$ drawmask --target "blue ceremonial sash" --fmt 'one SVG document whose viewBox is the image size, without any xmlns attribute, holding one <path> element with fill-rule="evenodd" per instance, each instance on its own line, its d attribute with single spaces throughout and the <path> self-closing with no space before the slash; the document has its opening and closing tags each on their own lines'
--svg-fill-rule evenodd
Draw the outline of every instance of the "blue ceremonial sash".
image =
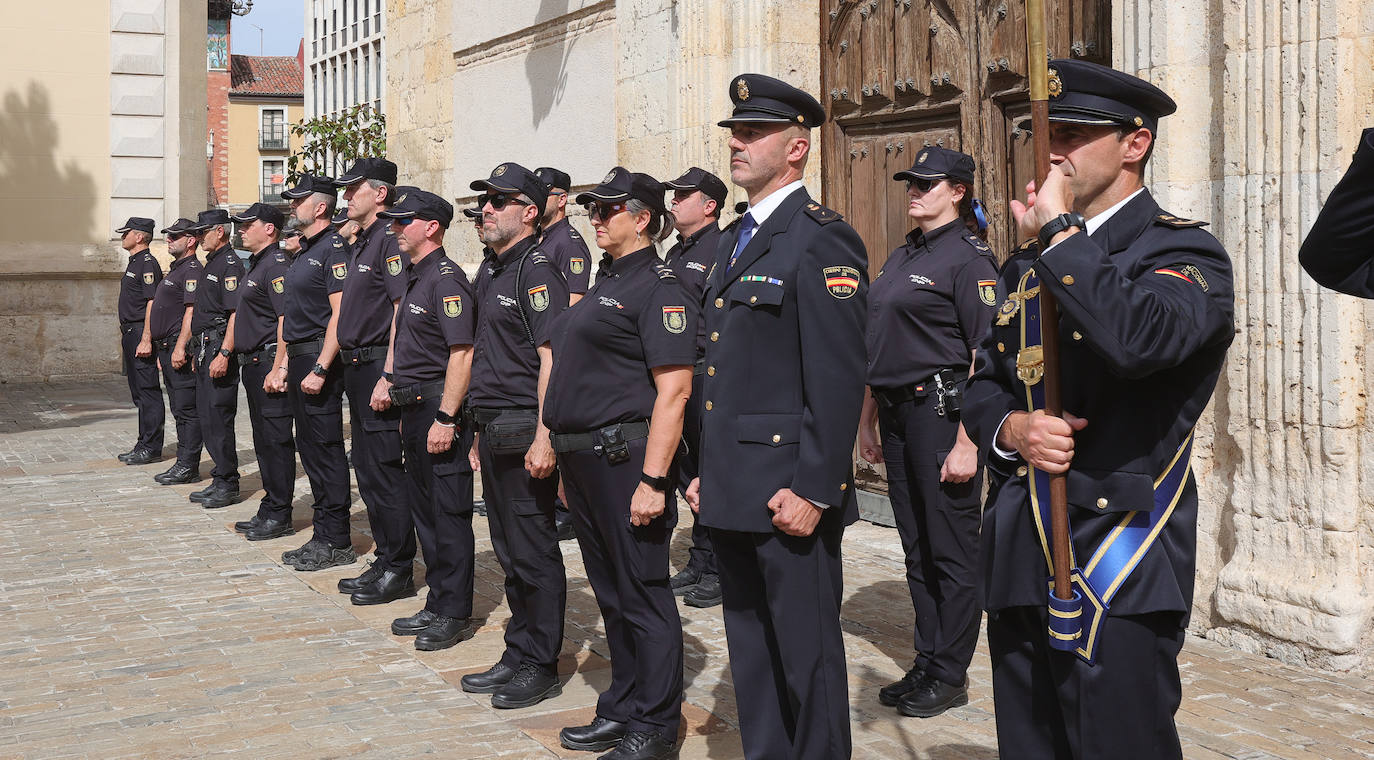
<svg viewBox="0 0 1374 760">
<path fill-rule="evenodd" d="M 1026 474 L 1034 519 L 1050 577 L 1048 583 L 1049 635 L 1051 647 L 1072 652 L 1090 665 L 1095 662 L 1101 628 L 1112 599 L 1158 537 L 1175 508 L 1190 477 L 1190 456 L 1193 437 L 1191 431 L 1180 445 L 1166 471 L 1155 480 L 1152 508 L 1121 513 L 1120 521 L 1104 539 L 1081 570 L 1070 541 L 1072 599 L 1062 600 L 1055 597 L 1051 545 L 1051 505 L 1048 474 L 1028 466 Z M 1027 410 L 1045 409 L 1043 377 L 1044 366 L 1039 302 L 1040 282 L 1033 267 L 1026 272 L 1010 300 L 1020 304 L 1020 347 L 1016 361 L 1017 375 L 1025 387 Z"/>
</svg>

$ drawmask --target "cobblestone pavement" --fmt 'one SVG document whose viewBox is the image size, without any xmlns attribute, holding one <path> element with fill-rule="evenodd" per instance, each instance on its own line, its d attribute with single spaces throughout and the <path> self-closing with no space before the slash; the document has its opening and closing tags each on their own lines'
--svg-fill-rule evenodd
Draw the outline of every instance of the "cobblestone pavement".
<svg viewBox="0 0 1374 760">
<path fill-rule="evenodd" d="M 74 385 L 0 385 L 0 758 L 122 757 L 387 758 L 432 754 L 453 758 L 591 757 L 557 748 L 558 727 L 586 722 L 609 675 L 603 631 L 575 541 L 562 544 L 569 575 L 569 610 L 562 670 L 567 680 L 562 696 L 527 710 L 501 711 L 456 687 L 460 675 L 484 669 L 501 653 L 505 609 L 498 567 L 478 517 L 477 615 L 485 620 L 475 638 L 445 652 L 421 653 L 388 631 L 389 620 L 419 609 L 415 598 L 377 607 L 352 607 L 333 585 L 362 565 L 305 575 L 283 567 L 279 555 L 309 538 L 308 487 L 297 483 L 296 536 L 251 545 L 232 532 L 231 522 L 251 516 L 260 495 L 223 510 L 205 511 L 185 499 L 198 486 L 160 487 L 150 480 L 166 463 L 130 468 L 113 460 L 130 442 L 134 422 L 122 378 Z M 1190 638 L 1181 657 L 1185 699 L 1179 718 L 1187 758 L 1374 758 L 1374 682 L 1364 678 L 1297 669 Z M 856 758 L 996 759 L 988 658 L 981 646 L 970 673 L 970 705 L 930 720 L 904 719 L 877 703 L 876 688 L 900 675 L 908 664 L 911 614 L 895 531 L 863 523 L 847 533 L 845 625 Z M 687 673 L 683 758 L 741 758 L 720 612 L 682 607 Z M 257 487 L 244 406 L 239 434 L 248 492 Z M 371 548 L 361 502 L 355 500 L 354 539 L 361 554 Z M 675 541 L 674 564 L 682 563 L 689 539 L 686 519 Z"/>
</svg>

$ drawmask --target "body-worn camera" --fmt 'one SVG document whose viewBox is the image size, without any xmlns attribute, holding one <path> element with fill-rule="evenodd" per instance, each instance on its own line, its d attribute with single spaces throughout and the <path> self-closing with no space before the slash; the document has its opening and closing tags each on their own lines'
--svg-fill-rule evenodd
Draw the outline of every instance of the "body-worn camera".
<svg viewBox="0 0 1374 760">
<path fill-rule="evenodd" d="M 596 432 L 600 441 L 593 449 L 598 456 L 605 455 L 609 464 L 617 464 L 629 460 L 630 456 L 629 445 L 624 437 L 621 425 L 617 424 L 602 428 Z"/>
</svg>

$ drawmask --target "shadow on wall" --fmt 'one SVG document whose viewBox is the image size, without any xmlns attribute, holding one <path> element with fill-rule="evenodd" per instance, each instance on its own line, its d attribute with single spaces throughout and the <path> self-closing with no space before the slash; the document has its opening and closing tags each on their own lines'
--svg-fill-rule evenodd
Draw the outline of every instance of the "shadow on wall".
<svg viewBox="0 0 1374 760">
<path fill-rule="evenodd" d="M 561 100 L 567 84 L 567 63 L 575 42 L 566 36 L 566 24 L 563 33 L 556 36 L 556 42 L 531 49 L 526 56 L 525 64 L 527 80 L 530 86 L 532 122 L 536 128 L 548 117 L 554 106 Z M 541 0 L 536 17 L 537 22 L 561 17 L 567 14 L 570 0 Z"/>
<path fill-rule="evenodd" d="M 21 202 L 0 204 L 23 216 L 8 217 L 0 211 L 0 241 L 17 242 L 72 242 L 104 239 L 95 228 L 95 181 L 72 160 L 59 169 L 56 155 L 59 142 L 58 126 L 52 117 L 51 104 L 47 89 L 32 81 L 25 94 L 13 89 L 5 93 L 0 111 L 0 188 L 22 193 Z"/>
</svg>

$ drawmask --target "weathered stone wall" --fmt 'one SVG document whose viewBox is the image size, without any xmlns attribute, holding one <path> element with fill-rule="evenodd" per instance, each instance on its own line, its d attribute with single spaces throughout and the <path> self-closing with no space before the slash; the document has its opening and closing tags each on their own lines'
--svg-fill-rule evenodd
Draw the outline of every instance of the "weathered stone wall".
<svg viewBox="0 0 1374 760">
<path fill-rule="evenodd" d="M 398 165 L 400 182 L 427 189 L 452 199 L 453 191 L 446 178 L 449 171 L 451 147 L 457 137 L 453 131 L 452 96 L 454 61 L 448 44 L 452 27 L 451 3 L 447 0 L 387 0 L 386 13 L 388 21 L 385 48 L 387 74 L 386 101 L 388 154 Z"/>
<path fill-rule="evenodd" d="M 1120 67 L 1150 78 L 1179 99 L 1179 113 L 1165 121 L 1151 183 L 1163 205 L 1179 215 L 1208 219 L 1235 262 L 1237 336 L 1210 415 L 1201 427 L 1195 463 L 1202 491 L 1195 631 L 1238 647 L 1291 661 L 1338 669 L 1374 667 L 1371 603 L 1374 599 L 1374 479 L 1368 399 L 1372 372 L 1365 351 L 1374 312 L 1365 302 L 1319 289 L 1298 267 L 1297 250 L 1327 194 L 1344 171 L 1361 128 L 1374 125 L 1374 5 L 1362 0 L 1241 0 L 1219 6 L 1199 0 L 1121 0 L 1114 46 Z"/>
</svg>

